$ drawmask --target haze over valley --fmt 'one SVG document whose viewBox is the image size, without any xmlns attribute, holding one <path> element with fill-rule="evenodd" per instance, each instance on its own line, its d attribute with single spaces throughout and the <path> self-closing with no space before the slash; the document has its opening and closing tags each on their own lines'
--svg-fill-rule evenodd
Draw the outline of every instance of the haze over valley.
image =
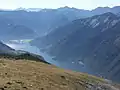
<svg viewBox="0 0 120 90">
<path fill-rule="evenodd" d="M 85 73 L 99 77 L 103 78 L 105 80 L 110 83 L 111 82 L 115 82 L 120 83 L 120 6 L 108 7 L 100 7 L 90 10 L 80 9 L 72 7 L 64 6 L 66 7 L 62 7 L 55 9 L 51 9 L 31 8 L 25 9 L 27 8 L 20 8 L 13 10 L 7 10 L 1 9 L 0 12 L 0 57 L 5 58 L 6 55 L 8 58 L 12 58 L 11 57 L 16 60 L 26 59 L 28 60 L 39 61 L 43 63 L 51 65 L 56 66 L 59 68 Z M 103 89 L 103 86 L 102 89 L 86 89 L 89 90 L 120 90 L 115 88 L 107 89 Z M 68 90 L 80 90 L 79 89 L 72 89 L 65 89 Z M 67 80 L 63 75 L 62 78 Z M 40 90 L 44 90 L 45 89 L 40 89 Z M 38 66 L 39 65 L 37 65 L 36 70 Z M 71 71 L 72 75 L 75 75 L 72 73 Z M 77 84 L 75 84 L 76 86 L 77 88 Z"/>
</svg>

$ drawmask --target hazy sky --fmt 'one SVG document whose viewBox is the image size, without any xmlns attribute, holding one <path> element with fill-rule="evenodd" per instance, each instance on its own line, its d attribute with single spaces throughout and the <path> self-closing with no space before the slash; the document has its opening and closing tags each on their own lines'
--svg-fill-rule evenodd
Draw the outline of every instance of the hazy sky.
<svg viewBox="0 0 120 90">
<path fill-rule="evenodd" d="M 110 7 L 117 6 L 119 5 L 120 7 L 120 0 L 0 0 L 0 8 L 5 9 L 15 9 L 20 7 L 27 8 L 56 8 L 65 6 L 74 7 L 82 9 L 93 9 L 99 6 L 103 7 L 108 6 Z"/>
</svg>

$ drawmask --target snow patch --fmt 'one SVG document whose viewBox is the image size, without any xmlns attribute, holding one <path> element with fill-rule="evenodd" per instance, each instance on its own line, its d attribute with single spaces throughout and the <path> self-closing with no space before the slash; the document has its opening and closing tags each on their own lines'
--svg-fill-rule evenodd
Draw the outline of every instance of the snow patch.
<svg viewBox="0 0 120 90">
<path fill-rule="evenodd" d="M 112 21 L 107 23 L 107 26 L 100 31 L 103 32 L 109 28 L 110 28 L 118 23 L 120 20 L 114 20 Z M 107 21 L 107 20 L 108 19 L 104 20 Z"/>
<path fill-rule="evenodd" d="M 109 16 L 104 20 L 104 24 L 105 23 L 109 20 Z"/>
<path fill-rule="evenodd" d="M 99 26 L 100 23 L 95 23 L 97 24 L 92 27 L 94 28 L 96 27 Z"/>
<path fill-rule="evenodd" d="M 78 62 L 78 63 L 84 66 L 84 63 L 81 61 Z"/>
<path fill-rule="evenodd" d="M 91 25 L 93 29 L 94 28 L 98 26 L 99 26 L 100 22 L 99 24 L 98 19 L 93 19 L 90 23 L 90 27 Z"/>
<path fill-rule="evenodd" d="M 100 31 L 102 32 L 106 31 L 108 28 L 108 27 L 104 28 Z"/>
<path fill-rule="evenodd" d="M 90 21 L 90 19 L 86 19 L 88 20 L 83 20 L 81 23 L 85 25 L 87 25 Z"/>
<path fill-rule="evenodd" d="M 111 22 L 112 26 L 116 25 L 119 21 L 120 20 L 114 20 Z"/>
<path fill-rule="evenodd" d="M 90 23 L 91 26 L 93 26 L 99 21 L 97 19 L 93 19 Z"/>
<path fill-rule="evenodd" d="M 73 65 L 75 62 L 72 62 Z"/>
<path fill-rule="evenodd" d="M 94 28 L 98 26 L 100 24 L 97 19 L 93 19 L 90 23 L 90 27 L 91 26 Z"/>
</svg>

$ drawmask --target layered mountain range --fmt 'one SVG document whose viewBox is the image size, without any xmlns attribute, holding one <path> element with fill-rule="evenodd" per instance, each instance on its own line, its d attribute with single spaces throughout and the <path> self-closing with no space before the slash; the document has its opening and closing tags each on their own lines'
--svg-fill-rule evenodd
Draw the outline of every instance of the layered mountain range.
<svg viewBox="0 0 120 90">
<path fill-rule="evenodd" d="M 106 7 L 99 7 L 95 9 L 90 11 L 90 10 L 79 9 L 67 7 L 63 7 L 56 9 L 43 9 L 35 8 L 37 9 L 31 8 L 27 9 L 21 8 L 14 10 L 0 10 L 0 24 L 1 29 L 0 31 L 4 31 L 4 33 L 7 33 L 6 38 L 8 34 L 8 33 L 12 36 L 17 35 L 22 36 L 21 34 L 19 35 L 19 32 L 23 34 L 25 34 L 28 36 L 33 36 L 26 33 L 27 32 L 34 35 L 34 32 L 36 32 L 35 36 L 41 36 L 45 35 L 49 33 L 55 29 L 61 26 L 63 26 L 74 20 L 82 18 L 90 17 L 96 15 L 102 14 L 107 12 L 111 12 L 115 14 L 119 14 L 120 7 L 118 6 L 117 6 L 112 8 Z M 7 30 L 10 29 L 10 31 L 9 32 L 5 31 Z M 11 30 L 11 29 L 16 29 L 12 31 Z M 17 34 L 16 34 L 17 30 L 18 32 Z M 26 32 L 24 33 L 22 32 L 24 31 Z M 12 33 L 9 33 L 10 32 Z"/>
<path fill-rule="evenodd" d="M 120 55 L 120 18 L 119 16 L 109 12 L 110 13 L 106 13 L 99 15 L 97 15 L 90 17 L 82 19 L 77 19 L 66 25 L 58 28 L 49 34 L 44 37 L 35 39 L 32 43 L 32 44 L 37 46 L 42 49 L 42 50 L 55 57 L 55 59 L 68 62 L 77 61 L 82 61 L 84 64 L 98 75 L 117 81 L 120 81 L 120 59 L 119 61 Z"/>
</svg>

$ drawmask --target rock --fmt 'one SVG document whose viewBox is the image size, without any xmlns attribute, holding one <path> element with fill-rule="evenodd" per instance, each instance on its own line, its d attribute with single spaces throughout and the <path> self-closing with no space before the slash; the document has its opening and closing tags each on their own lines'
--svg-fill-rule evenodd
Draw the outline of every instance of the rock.
<svg viewBox="0 0 120 90">
<path fill-rule="evenodd" d="M 44 88 L 41 88 L 41 90 L 44 90 Z"/>
<path fill-rule="evenodd" d="M 6 90 L 2 87 L 0 87 L 0 90 Z"/>
<path fill-rule="evenodd" d="M 65 76 L 61 76 L 62 79 L 66 79 Z"/>
<path fill-rule="evenodd" d="M 7 84 L 12 85 L 12 83 L 11 82 L 7 82 Z"/>
</svg>

